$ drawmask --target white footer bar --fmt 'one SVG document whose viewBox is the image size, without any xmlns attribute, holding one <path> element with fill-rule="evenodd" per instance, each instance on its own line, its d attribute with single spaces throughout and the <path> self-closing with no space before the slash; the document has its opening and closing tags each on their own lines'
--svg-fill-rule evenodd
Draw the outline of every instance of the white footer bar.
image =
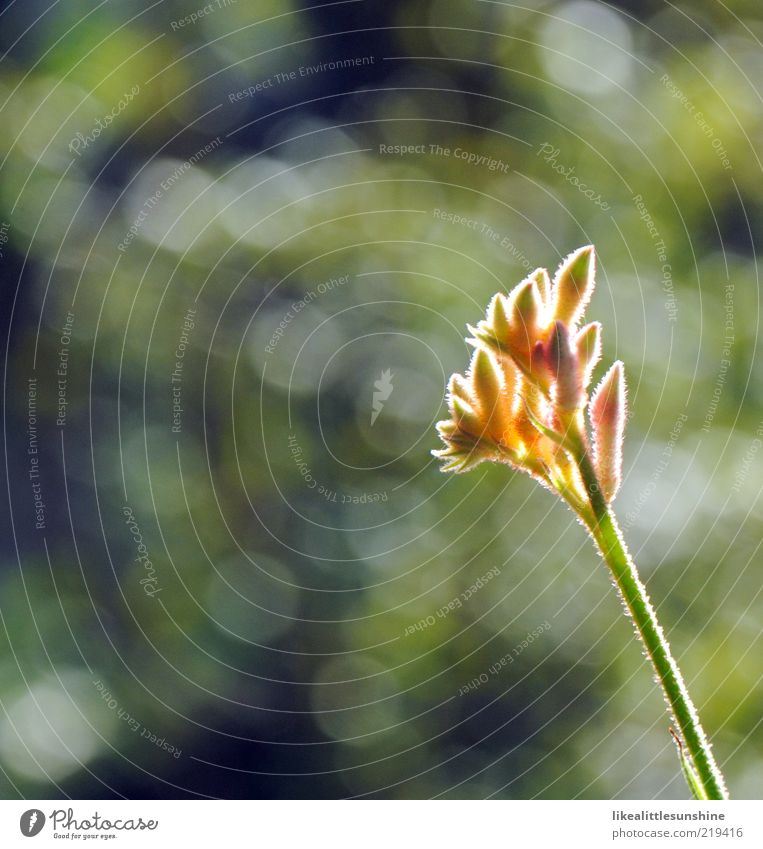
<svg viewBox="0 0 763 849">
<path fill-rule="evenodd" d="M 763 847 L 763 802 L 737 800 L 729 803 L 566 801 L 306 801 L 0 801 L 0 847 L 29 847 L 87 845 L 143 846 L 226 849 L 233 847 L 300 847 L 304 849 L 386 849 L 403 846 L 418 849 L 444 849 L 470 847 L 554 847 L 596 849 L 600 847 Z"/>
</svg>

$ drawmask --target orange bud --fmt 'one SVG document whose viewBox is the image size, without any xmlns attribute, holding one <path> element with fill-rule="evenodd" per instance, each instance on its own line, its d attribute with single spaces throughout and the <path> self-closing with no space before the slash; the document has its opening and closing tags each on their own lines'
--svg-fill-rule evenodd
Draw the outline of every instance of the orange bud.
<svg viewBox="0 0 763 849">
<path fill-rule="evenodd" d="M 594 290 L 595 282 L 595 256 L 594 247 L 590 245 L 579 249 L 568 255 L 558 268 L 553 281 L 552 303 L 553 317 L 568 324 L 575 325 L 582 316 Z"/>
<path fill-rule="evenodd" d="M 513 328 L 522 327 L 528 335 L 533 335 L 539 326 L 539 321 L 542 309 L 542 301 L 536 280 L 531 277 L 516 287 L 510 295 L 509 305 L 510 313 L 510 321 Z"/>
<path fill-rule="evenodd" d="M 471 383 L 473 396 L 478 407 L 490 409 L 495 401 L 500 395 L 502 390 L 501 377 L 491 356 L 483 349 L 480 348 L 474 351 L 470 365 L 469 376 Z"/>
<path fill-rule="evenodd" d="M 512 408 L 516 395 L 518 382 L 521 377 L 521 372 L 519 372 L 514 360 L 509 356 L 496 356 L 496 360 L 501 370 L 503 379 L 503 392 L 509 403 L 509 407 Z"/>
<path fill-rule="evenodd" d="M 514 289 L 509 298 L 510 346 L 510 353 L 517 356 L 524 363 L 529 363 L 532 347 L 539 334 L 543 305 L 535 279 L 529 278 Z"/>
<path fill-rule="evenodd" d="M 532 422 L 531 415 L 542 422 L 546 420 L 546 411 L 543 407 L 543 395 L 536 385 L 524 377 L 520 377 L 518 381 L 518 395 L 515 416 L 515 428 L 528 453 L 537 453 L 539 457 L 546 457 L 546 453 L 537 451 L 547 441 Z"/>
<path fill-rule="evenodd" d="M 506 395 L 502 373 L 492 356 L 482 349 L 477 349 L 474 354 L 470 368 L 470 377 L 476 406 L 486 432 L 495 442 L 508 441 L 511 424 L 510 398 Z"/>
<path fill-rule="evenodd" d="M 594 464 L 601 489 L 608 503 L 614 498 L 621 484 L 623 442 L 626 412 L 626 388 L 622 361 L 617 361 L 612 366 L 594 392 L 589 408 L 593 437 Z"/>
</svg>

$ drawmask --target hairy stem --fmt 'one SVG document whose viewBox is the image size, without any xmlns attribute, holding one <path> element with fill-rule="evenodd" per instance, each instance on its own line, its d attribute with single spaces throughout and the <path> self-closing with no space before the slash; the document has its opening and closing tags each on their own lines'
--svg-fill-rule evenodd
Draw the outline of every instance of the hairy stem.
<svg viewBox="0 0 763 849">
<path fill-rule="evenodd" d="M 728 794 L 722 774 L 715 761 L 708 741 L 679 669 L 647 593 L 625 544 L 616 519 L 601 493 L 588 450 L 584 448 L 577 457 L 579 468 L 593 508 L 593 520 L 589 522 L 589 530 L 609 569 L 652 664 L 701 785 L 707 799 L 716 800 L 728 799 Z"/>
</svg>

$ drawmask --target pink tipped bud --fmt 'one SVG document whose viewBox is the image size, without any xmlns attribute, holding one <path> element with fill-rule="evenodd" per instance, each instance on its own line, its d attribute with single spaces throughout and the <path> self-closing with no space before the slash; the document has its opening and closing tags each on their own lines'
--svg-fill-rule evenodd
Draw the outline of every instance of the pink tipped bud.
<svg viewBox="0 0 763 849">
<path fill-rule="evenodd" d="M 595 256 L 594 247 L 590 245 L 579 249 L 568 255 L 558 268 L 553 281 L 552 313 L 554 318 L 569 324 L 576 324 L 582 316 L 594 290 L 595 282 Z"/>
<path fill-rule="evenodd" d="M 568 327 L 557 319 L 553 326 L 552 332 L 545 349 L 547 367 L 555 379 L 554 399 L 561 411 L 574 411 L 583 406 L 584 398 L 581 375 L 577 353 L 572 347 Z"/>
<path fill-rule="evenodd" d="M 544 393 L 550 392 L 551 387 L 555 379 L 555 373 L 549 368 L 548 345 L 541 340 L 537 340 L 534 344 L 530 353 L 529 364 L 528 368 L 530 381 Z"/>
<path fill-rule="evenodd" d="M 601 356 L 601 326 L 599 322 L 592 322 L 581 329 L 575 337 L 575 347 L 582 371 L 583 388 L 587 388 L 590 382 L 593 371 Z"/>
<path fill-rule="evenodd" d="M 612 501 L 620 487 L 622 474 L 622 458 L 624 431 L 626 415 L 626 388 L 622 361 L 617 361 L 612 366 L 594 392 L 589 408 L 593 437 L 594 463 L 598 479 L 604 496 L 608 502 Z"/>
<path fill-rule="evenodd" d="M 539 340 L 534 345 L 531 352 L 530 360 L 531 370 L 537 378 L 549 377 L 546 354 L 546 348 L 543 342 Z"/>
</svg>

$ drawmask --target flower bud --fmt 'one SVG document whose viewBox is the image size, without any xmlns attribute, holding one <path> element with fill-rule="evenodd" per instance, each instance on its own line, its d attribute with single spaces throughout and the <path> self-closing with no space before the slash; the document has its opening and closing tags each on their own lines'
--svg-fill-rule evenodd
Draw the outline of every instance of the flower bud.
<svg viewBox="0 0 763 849">
<path fill-rule="evenodd" d="M 532 347 L 539 334 L 543 306 L 537 283 L 534 279 L 530 278 L 515 289 L 510 298 L 509 305 L 509 319 L 511 331 L 511 347 L 526 363 L 529 359 Z"/>
<path fill-rule="evenodd" d="M 436 428 L 441 438 L 446 442 L 456 437 L 459 431 L 458 426 L 452 419 L 437 421 Z"/>
<path fill-rule="evenodd" d="M 577 410 L 583 406 L 584 398 L 581 375 L 577 353 L 572 347 L 568 327 L 557 319 L 553 326 L 552 332 L 545 348 L 547 367 L 555 378 L 554 391 L 554 400 L 560 411 L 569 412 Z"/>
<path fill-rule="evenodd" d="M 469 471 L 485 460 L 498 460 L 499 458 L 478 440 L 471 440 L 460 432 L 451 437 L 446 437 L 441 425 L 452 425 L 456 427 L 453 422 L 440 422 L 437 426 L 446 445 L 445 449 L 431 451 L 431 455 L 446 462 L 440 469 L 444 472 L 452 471 L 457 473 Z M 448 432 L 447 426 L 444 432 Z"/>
<path fill-rule="evenodd" d="M 474 338 L 466 339 L 475 349 L 467 376 L 453 375 L 448 386 L 448 403 L 451 419 L 437 425 L 446 449 L 432 453 L 446 461 L 445 470 L 464 471 L 485 460 L 507 463 L 530 474 L 562 496 L 581 515 L 592 508 L 578 463 L 589 440 L 584 421 L 592 372 L 601 355 L 600 325 L 595 321 L 578 330 L 578 323 L 593 292 L 595 254 L 591 246 L 572 252 L 558 268 L 552 284 L 545 269 L 535 269 L 507 295 L 499 293 L 492 297 L 484 318 L 474 327 L 467 325 Z M 621 445 L 624 420 L 624 387 L 620 365 L 611 371 L 588 409 L 594 432 L 596 474 L 607 498 L 614 497 L 621 475 Z"/>
<path fill-rule="evenodd" d="M 590 382 L 593 371 L 601 356 L 601 326 L 599 322 L 593 322 L 586 325 L 576 334 L 574 342 L 581 369 L 583 388 L 587 388 Z"/>
<path fill-rule="evenodd" d="M 482 349 L 477 349 L 474 353 L 470 369 L 470 378 L 476 407 L 480 415 L 486 434 L 496 442 L 508 444 L 511 440 L 511 406 L 512 396 L 507 394 L 502 372 L 492 356 Z"/>
<path fill-rule="evenodd" d="M 449 380 L 447 389 L 448 395 L 457 396 L 468 403 L 473 402 L 469 385 L 462 375 L 454 373 Z"/>
<path fill-rule="evenodd" d="M 487 323 L 490 327 L 495 338 L 503 345 L 508 344 L 509 336 L 509 322 L 506 299 L 504 295 L 498 293 L 493 298 L 488 306 L 487 315 Z"/>
<path fill-rule="evenodd" d="M 552 302 L 553 318 L 574 326 L 582 316 L 593 292 L 595 281 L 595 254 L 593 246 L 589 245 L 572 252 L 559 266 L 553 281 Z"/>
<path fill-rule="evenodd" d="M 539 340 L 534 345 L 530 357 L 530 372 L 533 380 L 545 390 L 549 387 L 554 377 L 548 366 L 548 360 L 545 343 Z"/>
<path fill-rule="evenodd" d="M 594 465 L 602 492 L 608 502 L 613 500 L 621 484 L 623 442 L 626 412 L 626 388 L 622 361 L 616 361 L 609 370 L 593 394 L 589 408 L 593 439 Z"/>
<path fill-rule="evenodd" d="M 476 410 L 467 402 L 456 395 L 449 398 L 449 410 L 453 420 L 461 430 L 476 437 L 480 437 L 484 430 L 484 426 L 480 416 Z"/>
<path fill-rule="evenodd" d="M 538 268 L 529 276 L 536 284 L 542 305 L 546 308 L 550 307 L 551 293 L 551 281 L 548 272 L 545 268 Z"/>
<path fill-rule="evenodd" d="M 518 390 L 519 402 L 516 409 L 515 420 L 516 431 L 524 446 L 525 450 L 528 454 L 536 453 L 546 459 L 547 452 L 539 451 L 548 440 L 541 434 L 532 422 L 531 416 L 541 421 L 545 421 L 547 417 L 543 396 L 537 385 L 522 376 L 518 382 Z"/>
</svg>

